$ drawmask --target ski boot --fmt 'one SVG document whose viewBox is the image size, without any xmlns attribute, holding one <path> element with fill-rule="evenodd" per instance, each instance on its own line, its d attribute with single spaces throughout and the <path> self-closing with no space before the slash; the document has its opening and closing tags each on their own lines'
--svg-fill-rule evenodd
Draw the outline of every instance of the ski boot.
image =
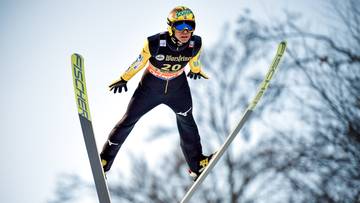
<svg viewBox="0 0 360 203">
<path fill-rule="evenodd" d="M 106 157 L 101 154 L 100 153 L 101 162 L 105 175 L 110 169 L 114 160 L 114 158 Z"/>
<path fill-rule="evenodd" d="M 210 162 L 210 161 L 215 154 L 216 152 L 208 156 L 201 155 L 199 162 L 199 170 L 195 171 L 191 171 L 193 170 L 189 169 L 189 174 L 193 179 L 195 182 L 197 179 L 206 168 Z"/>
</svg>

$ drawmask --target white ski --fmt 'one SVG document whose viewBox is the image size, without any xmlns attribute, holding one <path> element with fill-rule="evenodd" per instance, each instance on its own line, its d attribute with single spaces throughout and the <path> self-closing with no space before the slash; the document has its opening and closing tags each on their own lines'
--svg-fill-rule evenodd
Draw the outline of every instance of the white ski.
<svg viewBox="0 0 360 203">
<path fill-rule="evenodd" d="M 79 117 L 88 156 L 90 163 L 95 184 L 98 197 L 100 203 L 110 203 L 110 197 L 108 188 L 98 152 L 94 134 L 91 119 L 90 113 L 87 93 L 86 86 L 84 68 L 84 60 L 82 56 L 78 54 L 72 54 L 71 58 L 73 81 L 76 102 L 77 104 Z"/>
<path fill-rule="evenodd" d="M 261 84 L 259 89 L 255 97 L 249 105 L 246 110 L 244 114 L 238 123 L 233 131 L 229 135 L 224 143 L 213 157 L 208 165 L 191 187 L 187 192 L 184 197 L 181 201 L 181 203 L 187 203 L 203 181 L 214 167 L 218 161 L 222 156 L 243 126 L 254 110 L 257 104 L 267 89 L 269 85 L 271 79 L 276 70 L 281 59 L 286 49 L 286 42 L 283 41 L 279 44 L 276 55 L 273 60 L 271 65 L 264 79 Z"/>
</svg>

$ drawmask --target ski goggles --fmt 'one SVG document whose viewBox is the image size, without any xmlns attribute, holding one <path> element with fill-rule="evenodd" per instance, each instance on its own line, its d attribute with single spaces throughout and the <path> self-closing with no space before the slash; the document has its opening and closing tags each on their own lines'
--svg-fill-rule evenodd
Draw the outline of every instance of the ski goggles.
<svg viewBox="0 0 360 203">
<path fill-rule="evenodd" d="M 178 22 L 174 22 L 173 25 L 174 28 L 179 31 L 184 31 L 186 28 L 189 32 L 193 32 L 195 29 L 195 22 L 193 21 L 176 21 Z"/>
</svg>

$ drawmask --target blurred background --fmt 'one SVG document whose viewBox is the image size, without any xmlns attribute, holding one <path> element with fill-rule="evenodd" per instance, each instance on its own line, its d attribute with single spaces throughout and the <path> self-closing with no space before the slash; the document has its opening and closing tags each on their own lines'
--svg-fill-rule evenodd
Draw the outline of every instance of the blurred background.
<svg viewBox="0 0 360 203">
<path fill-rule="evenodd" d="M 138 56 L 146 37 L 166 30 L 166 17 L 172 8 L 179 5 L 186 5 L 195 13 L 197 25 L 195 33 L 203 38 L 203 53 L 201 57 L 204 71 L 210 76 L 210 80 L 190 81 L 193 97 L 195 118 L 201 135 L 205 155 L 215 151 L 221 144 L 242 115 L 264 76 L 280 41 L 287 40 L 288 49 L 271 85 L 250 119 L 234 141 L 230 148 L 193 198 L 194 202 L 360 202 L 360 92 L 360 5 L 358 0 L 287 1 L 283 0 L 167 1 L 121 1 L 117 0 L 95 1 L 1 0 L 0 5 L 0 87 L 1 95 L 0 116 L 1 120 L 0 163 L 0 201 L 8 203 L 61 203 L 98 202 L 79 122 L 73 91 L 70 61 L 71 53 L 79 53 L 84 56 L 90 107 L 98 148 L 102 147 L 111 129 L 124 113 L 129 100 L 141 77 L 140 72 L 128 84 L 129 92 L 113 95 L 107 87 L 112 80 L 117 79 Z M 178 202 L 192 182 L 187 173 L 187 168 L 180 149 L 175 117 L 168 107 L 160 105 L 142 118 L 137 124 L 120 151 L 108 176 L 109 185 L 113 202 Z"/>
</svg>

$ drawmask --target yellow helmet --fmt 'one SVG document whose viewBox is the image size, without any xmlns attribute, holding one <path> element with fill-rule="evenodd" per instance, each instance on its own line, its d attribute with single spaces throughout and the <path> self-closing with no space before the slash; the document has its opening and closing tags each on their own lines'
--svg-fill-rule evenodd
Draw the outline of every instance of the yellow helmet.
<svg viewBox="0 0 360 203">
<path fill-rule="evenodd" d="M 171 10 L 171 11 L 169 14 L 167 19 L 168 29 L 170 36 L 173 35 L 175 27 L 174 28 L 174 23 L 179 22 L 185 21 L 191 25 L 192 30 L 189 31 L 193 31 L 195 28 L 195 17 L 192 11 L 188 8 L 184 6 L 178 6 Z"/>
</svg>

